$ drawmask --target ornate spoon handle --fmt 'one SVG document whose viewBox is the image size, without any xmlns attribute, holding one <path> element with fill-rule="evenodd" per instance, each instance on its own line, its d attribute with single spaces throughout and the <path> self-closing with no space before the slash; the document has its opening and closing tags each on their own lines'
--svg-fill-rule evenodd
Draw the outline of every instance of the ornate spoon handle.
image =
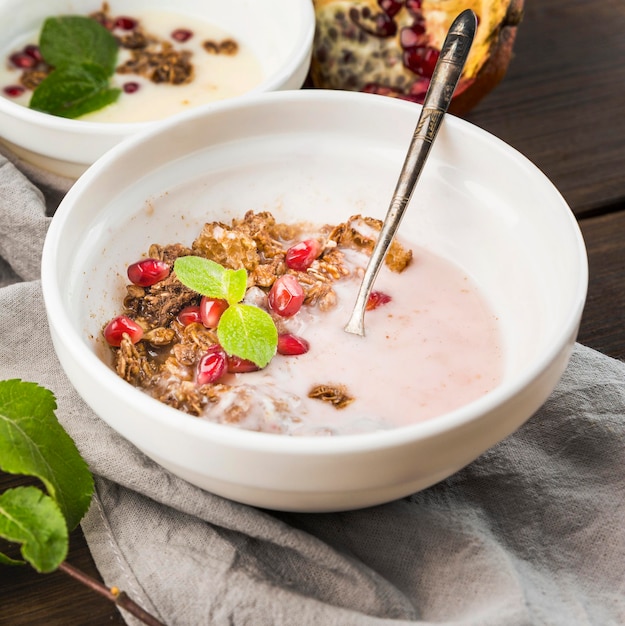
<svg viewBox="0 0 625 626">
<path fill-rule="evenodd" d="M 384 222 L 364 275 L 350 320 L 344 328 L 347 332 L 364 336 L 364 318 L 365 308 L 374 282 L 409 202 L 444 116 L 448 108 L 465 63 L 475 34 L 477 23 L 476 16 L 472 10 L 466 9 L 453 22 L 446 37 L 429 86 L 422 109 Z"/>
</svg>

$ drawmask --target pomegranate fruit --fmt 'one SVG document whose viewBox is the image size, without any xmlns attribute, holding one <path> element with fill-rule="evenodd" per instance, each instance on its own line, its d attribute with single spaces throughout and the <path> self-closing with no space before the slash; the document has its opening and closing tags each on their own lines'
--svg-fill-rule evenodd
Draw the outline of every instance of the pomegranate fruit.
<svg viewBox="0 0 625 626">
<path fill-rule="evenodd" d="M 321 252 L 321 243 L 316 239 L 306 239 L 290 247 L 285 254 L 285 263 L 288 268 L 298 271 L 306 271 L 319 256 Z"/>
<path fill-rule="evenodd" d="M 468 60 L 449 109 L 454 114 L 461 115 L 473 108 L 504 76 L 510 60 L 518 26 L 522 18 L 524 0 L 314 0 L 317 23 L 311 67 L 312 84 L 319 88 L 361 91 L 391 96 L 422 103 L 445 37 L 452 22 L 464 9 L 472 8 L 478 17 L 478 27 Z"/>
<path fill-rule="evenodd" d="M 201 318 L 200 311 L 200 307 L 196 305 L 189 305 L 180 311 L 177 316 L 178 321 L 184 326 L 187 326 L 193 323 L 202 323 Z"/>
<path fill-rule="evenodd" d="M 295 356 L 304 354 L 308 352 L 310 347 L 308 341 L 301 337 L 288 333 L 283 333 L 278 336 L 277 352 L 282 355 L 289 356 Z"/>
<path fill-rule="evenodd" d="M 109 322 L 106 326 L 103 332 L 104 338 L 112 347 L 120 347 L 124 335 L 128 335 L 130 341 L 134 344 L 138 343 L 143 338 L 143 328 L 132 319 L 124 315 L 120 315 Z"/>
<path fill-rule="evenodd" d="M 200 302 L 199 309 L 201 321 L 206 328 L 213 329 L 217 327 L 222 314 L 228 307 L 228 302 L 225 300 L 203 296 Z"/>
<path fill-rule="evenodd" d="M 369 296 L 366 306 L 367 311 L 376 309 L 381 306 L 390 302 L 391 298 L 389 295 L 379 291 L 372 291 Z"/>
<path fill-rule="evenodd" d="M 275 281 L 270 290 L 268 296 L 268 305 L 271 310 L 281 317 L 290 317 L 296 314 L 300 309 L 305 298 L 304 290 L 295 276 L 291 274 L 284 274 Z"/>
<path fill-rule="evenodd" d="M 182 28 L 178 28 L 171 33 L 171 38 L 178 42 L 182 43 L 187 41 L 193 36 L 193 32 L 191 30 Z"/>
<path fill-rule="evenodd" d="M 132 264 L 128 267 L 127 272 L 128 278 L 133 284 L 144 287 L 151 286 L 168 277 L 170 273 L 170 268 L 168 264 L 158 259 L 146 258 Z"/>
<path fill-rule="evenodd" d="M 249 360 L 233 355 L 227 355 L 227 371 L 230 373 L 247 373 L 257 371 L 261 368 L 253 362 Z"/>
<path fill-rule="evenodd" d="M 215 344 L 209 347 L 200 359 L 197 366 L 196 379 L 198 385 L 205 385 L 216 381 L 222 377 L 227 371 L 227 355 L 220 345 Z"/>
</svg>

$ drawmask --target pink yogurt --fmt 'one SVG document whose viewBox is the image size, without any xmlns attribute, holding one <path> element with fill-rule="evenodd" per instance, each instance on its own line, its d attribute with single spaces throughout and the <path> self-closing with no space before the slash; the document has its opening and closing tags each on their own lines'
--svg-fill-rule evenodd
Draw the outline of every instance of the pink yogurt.
<svg viewBox="0 0 625 626">
<path fill-rule="evenodd" d="M 382 268 L 374 288 L 391 296 L 392 301 L 365 314 L 365 338 L 343 331 L 355 301 L 359 280 L 356 276 L 335 283 L 339 304 L 329 312 L 322 313 L 316 308 L 305 307 L 287 323 L 289 331 L 305 338 L 310 344 L 309 352 L 300 356 L 276 356 L 265 370 L 230 376 L 221 382 L 237 385 L 236 392 L 227 392 L 218 403 L 209 405 L 204 417 L 221 422 L 224 407 L 233 402 L 243 405 L 246 416 L 238 425 L 245 428 L 296 435 L 336 435 L 393 428 L 431 419 L 475 400 L 494 388 L 502 378 L 503 368 L 502 342 L 496 317 L 474 283 L 461 269 L 425 249 L 412 246 L 414 253 L 413 263 L 401 275 Z M 327 384 L 345 386 L 355 401 L 341 409 L 307 396 L 313 384 Z"/>
</svg>

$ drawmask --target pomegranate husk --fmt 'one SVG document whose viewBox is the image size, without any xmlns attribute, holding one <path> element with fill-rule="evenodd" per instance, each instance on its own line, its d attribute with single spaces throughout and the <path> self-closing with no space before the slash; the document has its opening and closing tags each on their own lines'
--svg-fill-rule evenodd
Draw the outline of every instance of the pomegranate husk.
<svg viewBox="0 0 625 626">
<path fill-rule="evenodd" d="M 511 59 L 518 27 L 522 19 L 524 0 L 489 0 L 494 14 L 504 17 L 493 24 L 483 23 L 482 42 L 474 57 L 473 68 L 479 68 L 471 75 L 463 75 L 449 109 L 452 114 L 464 115 L 477 105 L 505 76 Z M 368 79 L 363 70 L 346 74 L 340 55 L 347 47 L 355 45 L 353 40 L 345 40 L 346 46 L 341 46 L 341 28 L 335 29 L 339 33 L 336 46 L 332 50 L 336 51 L 328 54 L 327 46 L 322 46 L 321 33 L 336 25 L 335 15 L 339 7 L 347 16 L 351 7 L 361 10 L 366 7 L 373 13 L 381 10 L 377 0 L 314 0 L 317 22 L 317 31 L 313 52 L 310 77 L 312 85 L 317 88 L 351 90 L 368 90 Z M 409 69 L 396 62 L 393 67 L 389 66 L 388 73 L 382 66 L 378 82 L 385 93 L 389 92 L 388 86 L 397 87 L 393 82 L 400 73 L 408 86 L 420 78 Z M 444 22 L 451 22 L 464 7 L 463 3 L 446 0 L 427 0 L 424 4 L 424 10 L 444 12 L 445 16 Z M 395 62 L 402 54 L 398 36 L 392 37 L 382 37 L 376 45 L 388 52 Z M 444 33 L 432 34 L 433 47 L 439 47 Z M 372 60 L 372 55 L 367 55 L 364 49 L 360 70 Z M 387 94 L 410 99 L 409 94 L 400 92 Z"/>
</svg>

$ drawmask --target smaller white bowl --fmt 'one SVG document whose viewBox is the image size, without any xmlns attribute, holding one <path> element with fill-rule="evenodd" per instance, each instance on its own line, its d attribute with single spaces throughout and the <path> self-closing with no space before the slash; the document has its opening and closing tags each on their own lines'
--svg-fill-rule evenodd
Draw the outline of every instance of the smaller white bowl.
<svg viewBox="0 0 625 626">
<path fill-rule="evenodd" d="M 214 24 L 248 46 L 259 60 L 265 77 L 261 83 L 242 97 L 255 93 L 301 88 L 308 72 L 315 24 L 314 10 L 310 0 L 234 0 L 220 1 L 178 0 L 173 4 L 167 0 L 109 0 L 111 15 L 130 15 L 147 10 L 172 12 Z M 0 141 L 27 162 L 60 175 L 75 179 L 109 149 L 130 135 L 155 125 L 160 122 L 107 123 L 67 119 L 34 111 L 0 95 Z M 0 21 L 4 25 L 0 33 L 0 53 L 5 60 L 16 48 L 14 44 L 30 32 L 36 32 L 47 17 L 66 14 L 88 14 L 100 9 L 102 4 L 99 0 L 0 0 Z"/>
<path fill-rule="evenodd" d="M 226 497 L 259 506 L 284 510 L 325 511 L 369 506 L 405 496 L 449 476 L 519 427 L 542 405 L 557 384 L 572 351 L 586 295 L 588 262 L 577 222 L 559 193 L 540 171 L 516 151 L 485 132 L 453 116 L 446 117 L 400 229 L 401 237 L 454 262 L 476 281 L 500 320 L 505 359 L 502 383 L 484 396 L 436 418 L 389 430 L 332 437 L 296 437 L 248 431 L 195 418 L 163 404 L 119 378 L 110 365 L 110 351 L 102 341 L 102 324 L 119 313 L 127 281 L 123 268 L 155 243 L 191 243 L 205 222 L 226 221 L 251 209 L 272 211 L 279 221 L 335 224 L 357 213 L 383 219 L 421 107 L 387 97 L 338 91 L 300 90 L 267 94 L 190 113 L 118 146 L 93 165 L 69 191 L 52 221 L 43 251 L 42 287 L 52 338 L 61 364 L 78 392 L 101 418 L 158 463 L 192 483 Z"/>
</svg>

